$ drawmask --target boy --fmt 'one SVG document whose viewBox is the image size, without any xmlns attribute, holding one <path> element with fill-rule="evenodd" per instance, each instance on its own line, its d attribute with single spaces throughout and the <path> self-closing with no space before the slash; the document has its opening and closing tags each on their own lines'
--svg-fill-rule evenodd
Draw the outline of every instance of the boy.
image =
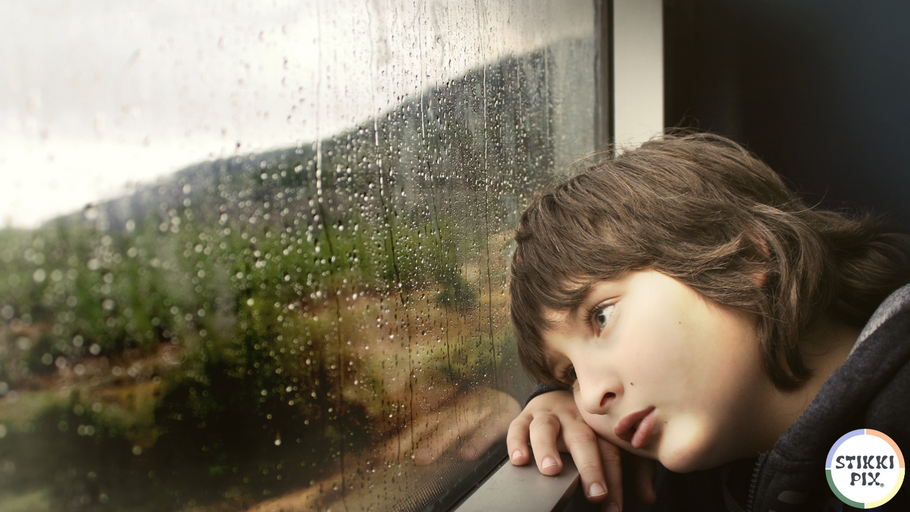
<svg viewBox="0 0 910 512">
<path fill-rule="evenodd" d="M 523 366 L 541 385 L 510 429 L 507 446 L 514 465 L 530 462 L 529 440 L 541 472 L 554 475 L 561 469 L 557 447 L 573 453 L 589 501 L 606 501 L 604 510 L 619 510 L 622 501 L 618 470 L 619 449 L 660 462 L 672 472 L 663 484 L 658 508 L 672 510 L 817 510 L 840 504 L 827 486 L 824 467 L 828 451 L 841 436 L 859 427 L 879 430 L 910 450 L 910 300 L 910 279 L 910 238 L 869 218 L 854 220 L 838 213 L 810 209 L 792 194 L 773 171 L 739 145 L 718 136 L 696 134 L 658 139 L 603 161 L 533 201 L 520 218 L 511 273 L 511 313 Z M 639 479 L 640 494 L 647 503 L 655 499 L 647 478 Z M 886 506 L 910 510 L 906 489 Z"/>
</svg>

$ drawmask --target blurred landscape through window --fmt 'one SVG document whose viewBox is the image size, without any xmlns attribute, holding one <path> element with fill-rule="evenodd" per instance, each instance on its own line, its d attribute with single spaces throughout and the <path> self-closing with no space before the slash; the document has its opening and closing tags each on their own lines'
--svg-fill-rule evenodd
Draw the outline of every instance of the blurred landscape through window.
<svg viewBox="0 0 910 512">
<path fill-rule="evenodd" d="M 0 166 L 3 182 L 0 240 L 0 511 L 444 510 L 505 454 L 495 447 L 530 388 L 517 361 L 506 305 L 512 231 L 524 204 L 562 169 L 594 147 L 594 15 L 591 1 L 434 2 L 405 6 L 380 1 L 226 2 L 43 0 L 25 3 L 1 1 Z"/>
</svg>

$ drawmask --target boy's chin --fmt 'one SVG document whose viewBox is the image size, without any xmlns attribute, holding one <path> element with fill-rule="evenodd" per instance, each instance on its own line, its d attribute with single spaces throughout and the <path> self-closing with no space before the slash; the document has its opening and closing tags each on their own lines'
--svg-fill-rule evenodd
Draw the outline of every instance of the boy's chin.
<svg viewBox="0 0 910 512">
<path fill-rule="evenodd" d="M 687 473 L 707 469 L 709 468 L 697 463 L 698 462 L 687 458 L 672 456 L 674 457 L 663 457 L 659 458 L 659 462 L 667 469 L 675 473 Z"/>
<path fill-rule="evenodd" d="M 724 462 L 719 460 L 717 450 L 713 450 L 701 439 L 689 439 L 684 442 L 674 443 L 674 439 L 664 438 L 657 454 L 659 462 L 670 471 L 678 473 L 685 473 L 715 468 Z"/>
</svg>

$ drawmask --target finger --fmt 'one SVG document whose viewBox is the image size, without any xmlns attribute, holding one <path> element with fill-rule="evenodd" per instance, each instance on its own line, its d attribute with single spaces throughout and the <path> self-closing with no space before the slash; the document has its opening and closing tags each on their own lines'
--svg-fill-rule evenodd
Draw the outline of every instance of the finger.
<svg viewBox="0 0 910 512">
<path fill-rule="evenodd" d="M 562 463 L 557 446 L 557 441 L 561 428 L 558 418 L 552 415 L 542 415 L 533 418 L 530 425 L 530 440 L 533 452 L 539 471 L 543 474 L 551 476 L 558 474 L 562 469 Z"/>
<path fill-rule="evenodd" d="M 596 435 L 585 423 L 567 422 L 562 424 L 562 437 L 567 449 L 572 455 L 575 464 L 579 472 L 584 493 L 589 501 L 595 503 L 601 502 L 607 498 L 608 490 L 601 461 L 601 456 Z"/>
<path fill-rule="evenodd" d="M 530 460 L 529 450 L 528 445 L 530 440 L 529 435 L 530 424 L 532 420 L 532 416 L 525 414 L 521 414 L 509 424 L 507 439 L 507 448 L 512 464 L 517 465 L 526 465 Z"/>
<path fill-rule="evenodd" d="M 631 471 L 636 494 L 643 503 L 649 505 L 654 504 L 657 499 L 655 483 L 657 469 L 656 461 L 632 455 L 630 462 L 630 471 Z"/>
<path fill-rule="evenodd" d="M 598 447 L 603 465 L 607 489 L 608 491 L 607 498 L 603 504 L 603 510 L 611 512 L 622 510 L 623 502 L 622 469 L 622 452 L 620 448 L 606 440 L 598 438 Z"/>
</svg>

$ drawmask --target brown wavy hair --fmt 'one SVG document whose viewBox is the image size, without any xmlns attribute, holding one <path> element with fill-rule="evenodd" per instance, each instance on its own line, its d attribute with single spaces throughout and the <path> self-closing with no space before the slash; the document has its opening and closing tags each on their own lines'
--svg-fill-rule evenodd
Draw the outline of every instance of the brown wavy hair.
<svg viewBox="0 0 910 512">
<path fill-rule="evenodd" d="M 894 290 L 910 281 L 910 237 L 866 214 L 856 219 L 841 213 L 810 208 L 790 191 L 778 175 L 746 149 L 723 137 L 707 134 L 681 134 L 654 139 L 633 150 L 612 153 L 569 180 L 535 198 L 522 215 L 515 237 L 517 245 L 512 261 L 510 287 L 512 321 L 515 328 L 521 362 L 532 378 L 557 388 L 561 385 L 549 372 L 542 334 L 552 327 L 544 311 L 574 311 L 597 281 L 618 279 L 631 271 L 651 269 L 677 279 L 708 299 L 756 315 L 764 366 L 773 383 L 781 390 L 797 389 L 811 374 L 802 357 L 800 346 L 824 318 L 833 318 L 855 327 L 862 327 L 880 303 Z"/>
</svg>

